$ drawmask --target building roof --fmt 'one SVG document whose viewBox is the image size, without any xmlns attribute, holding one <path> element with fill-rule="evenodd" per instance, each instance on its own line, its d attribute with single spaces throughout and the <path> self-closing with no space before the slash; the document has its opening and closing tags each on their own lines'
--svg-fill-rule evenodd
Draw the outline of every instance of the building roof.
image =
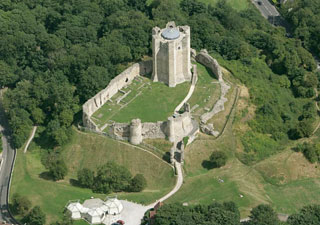
<svg viewBox="0 0 320 225">
<path fill-rule="evenodd" d="M 88 214 L 92 217 L 101 217 L 104 213 L 104 211 L 99 208 L 92 208 L 94 209 L 89 209 Z"/>
<path fill-rule="evenodd" d="M 164 38 L 168 40 L 174 40 L 180 37 L 180 33 L 178 29 L 175 27 L 169 27 L 165 29 L 164 29 L 161 35 Z"/>
<path fill-rule="evenodd" d="M 123 206 L 121 202 L 116 198 L 112 198 L 108 199 L 105 203 L 105 206 L 109 207 L 108 208 L 108 214 L 112 214 L 110 215 L 116 214 L 120 214 L 122 212 L 123 208 Z"/>
<path fill-rule="evenodd" d="M 79 203 L 70 203 L 67 208 L 70 212 L 81 212 L 83 208 L 83 206 Z"/>
<path fill-rule="evenodd" d="M 98 208 L 102 206 L 103 206 L 104 202 L 100 199 L 99 198 L 95 198 L 93 199 L 89 199 L 84 201 L 83 206 L 87 208 Z"/>
</svg>

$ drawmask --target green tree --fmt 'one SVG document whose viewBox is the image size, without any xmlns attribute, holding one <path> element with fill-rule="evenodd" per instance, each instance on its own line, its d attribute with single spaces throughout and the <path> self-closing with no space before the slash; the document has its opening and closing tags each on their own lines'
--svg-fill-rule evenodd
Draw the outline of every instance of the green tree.
<svg viewBox="0 0 320 225">
<path fill-rule="evenodd" d="M 214 168 L 219 168 L 225 165 L 227 161 L 227 156 L 224 152 L 220 151 L 215 151 L 211 154 L 210 159 L 210 161 L 212 164 Z"/>
<path fill-rule="evenodd" d="M 298 213 L 290 215 L 287 221 L 288 224 L 291 225 L 315 225 L 320 224 L 320 205 L 310 205 L 302 208 Z"/>
<path fill-rule="evenodd" d="M 42 211 L 39 206 L 35 206 L 23 220 L 24 223 L 35 225 L 44 225 L 46 222 L 46 217 L 44 213 Z"/>
<path fill-rule="evenodd" d="M 128 169 L 124 167 L 113 162 L 108 162 L 98 168 L 96 178 L 95 176 L 93 190 L 97 192 L 104 193 L 108 193 L 111 191 L 118 192 L 127 190 L 129 188 L 132 177 Z"/>
<path fill-rule="evenodd" d="M 68 171 L 68 169 L 63 159 L 56 159 L 51 162 L 50 162 L 48 166 L 49 170 L 49 172 L 52 177 L 55 181 L 63 179 L 66 175 Z"/>
<path fill-rule="evenodd" d="M 207 8 L 206 4 L 203 3 L 196 0 L 182 0 L 180 3 L 180 5 L 181 9 L 189 14 L 189 16 L 192 16 L 194 14 L 206 13 L 207 9 Z"/>
<path fill-rule="evenodd" d="M 28 198 L 17 193 L 15 193 L 12 198 L 12 204 L 13 212 L 16 214 L 24 216 L 27 214 L 31 207 L 31 203 L 29 199 Z"/>
<path fill-rule="evenodd" d="M 17 81 L 19 77 L 18 76 L 8 64 L 1 60 L 0 61 L 0 87 L 8 86 L 13 84 Z"/>
<path fill-rule="evenodd" d="M 135 175 L 133 179 L 132 178 L 129 190 L 133 192 L 140 192 L 146 188 L 147 184 L 147 182 L 144 176 L 142 175 L 144 174 L 139 174 Z"/>
<path fill-rule="evenodd" d="M 77 174 L 78 181 L 81 186 L 84 187 L 88 188 L 92 188 L 94 183 L 94 172 L 89 169 L 85 168 L 79 170 Z"/>
<path fill-rule="evenodd" d="M 269 205 L 265 205 L 261 204 L 263 205 L 259 205 L 251 210 L 250 220 L 249 225 L 279 225 L 280 222 L 275 211 Z"/>
</svg>

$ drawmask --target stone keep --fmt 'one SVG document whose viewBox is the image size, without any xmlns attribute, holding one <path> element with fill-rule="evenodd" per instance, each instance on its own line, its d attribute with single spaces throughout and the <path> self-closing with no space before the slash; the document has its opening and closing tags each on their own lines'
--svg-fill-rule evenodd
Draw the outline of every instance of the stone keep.
<svg viewBox="0 0 320 225">
<path fill-rule="evenodd" d="M 170 87 L 174 87 L 178 84 L 191 80 L 191 73 L 190 50 L 190 26 L 178 26 L 177 28 L 174 22 L 169 22 L 163 30 L 158 27 L 153 28 L 152 33 L 153 62 L 153 69 L 152 80 L 155 82 L 162 82 L 166 84 Z"/>
</svg>

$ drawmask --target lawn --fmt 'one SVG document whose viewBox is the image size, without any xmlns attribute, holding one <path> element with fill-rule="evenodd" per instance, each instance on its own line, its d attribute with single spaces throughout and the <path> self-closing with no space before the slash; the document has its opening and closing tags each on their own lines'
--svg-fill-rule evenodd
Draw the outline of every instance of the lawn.
<svg viewBox="0 0 320 225">
<path fill-rule="evenodd" d="M 238 146 L 238 141 L 232 130 L 231 123 L 228 123 L 225 133 L 219 138 L 214 140 L 202 135 L 193 143 L 186 148 L 186 156 L 184 169 L 186 176 L 182 187 L 168 202 L 174 203 L 174 202 L 194 204 L 209 204 L 215 201 L 221 202 L 226 201 L 234 201 L 240 209 L 242 218 L 247 217 L 251 209 L 259 204 L 271 204 L 274 209 L 279 213 L 286 213 L 288 214 L 296 212 L 305 204 L 320 203 L 320 181 L 319 183 L 320 171 L 316 165 L 310 164 L 301 153 L 294 152 L 290 149 L 285 150 L 268 158 L 253 166 L 248 166 L 240 162 L 236 157 L 235 153 Z M 216 150 L 226 151 L 228 158 L 227 166 L 217 169 L 208 169 L 205 164 L 211 153 Z M 218 182 L 221 178 L 224 182 Z"/>
<path fill-rule="evenodd" d="M 10 194 L 10 196 L 17 192 L 24 196 L 26 196 L 31 200 L 33 205 L 39 205 L 45 213 L 47 217 L 48 224 L 62 217 L 65 204 L 70 200 L 80 199 L 82 201 L 91 197 L 91 196 L 105 198 L 105 195 L 95 194 L 91 190 L 77 187 L 70 184 L 76 177 L 77 170 L 85 167 L 93 169 L 106 162 L 112 160 L 127 167 L 133 175 L 141 172 L 146 177 L 148 184 L 147 188 L 141 193 L 119 193 L 117 194 L 120 199 L 126 199 L 145 204 L 152 202 L 164 195 L 172 189 L 175 183 L 175 179 L 172 168 L 162 160 L 159 159 L 148 153 L 105 137 L 103 137 L 93 134 L 75 132 L 70 143 L 63 147 L 63 155 L 68 165 L 69 172 L 67 177 L 62 181 L 56 182 L 43 178 L 46 171 L 40 160 L 40 150 L 33 146 L 27 154 L 23 154 L 21 150 L 18 151 Z M 83 222 L 77 222 L 78 225 L 83 224 Z"/>
<path fill-rule="evenodd" d="M 191 84 L 189 82 L 185 82 L 176 86 L 175 88 L 171 88 L 162 83 L 153 83 L 148 78 L 142 77 L 142 82 L 135 79 L 129 87 L 125 89 L 126 92 L 131 91 L 118 105 L 115 100 L 120 96 L 118 95 L 112 98 L 112 102 L 108 102 L 96 112 L 93 114 L 93 119 L 98 125 L 102 126 L 110 120 L 118 122 L 130 122 L 132 119 L 139 118 L 144 122 L 154 122 L 166 120 L 170 116 L 172 115 L 175 108 L 185 97 L 189 90 Z"/>
<path fill-rule="evenodd" d="M 216 78 L 214 74 L 211 73 L 211 71 L 207 70 L 206 67 L 198 63 L 197 64 L 198 80 L 194 91 L 191 97 L 188 102 L 189 103 L 191 108 L 195 106 L 196 105 L 198 105 L 198 107 L 194 109 L 193 113 L 196 118 L 199 118 L 202 114 L 206 112 L 205 108 L 209 109 L 211 110 L 215 103 L 219 98 L 220 94 L 220 87 Z"/>
</svg>

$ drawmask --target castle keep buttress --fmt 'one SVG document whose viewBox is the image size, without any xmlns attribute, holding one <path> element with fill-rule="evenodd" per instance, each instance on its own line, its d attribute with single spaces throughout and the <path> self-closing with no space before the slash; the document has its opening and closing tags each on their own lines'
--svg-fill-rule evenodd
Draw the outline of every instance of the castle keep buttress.
<svg viewBox="0 0 320 225">
<path fill-rule="evenodd" d="M 178 84 L 191 80 L 191 72 L 190 49 L 190 26 L 178 26 L 177 28 L 174 22 L 169 22 L 163 30 L 158 27 L 153 28 L 152 35 L 153 63 L 153 69 L 152 80 L 155 82 L 162 82 L 166 84 L 170 87 L 174 87 Z"/>
</svg>

